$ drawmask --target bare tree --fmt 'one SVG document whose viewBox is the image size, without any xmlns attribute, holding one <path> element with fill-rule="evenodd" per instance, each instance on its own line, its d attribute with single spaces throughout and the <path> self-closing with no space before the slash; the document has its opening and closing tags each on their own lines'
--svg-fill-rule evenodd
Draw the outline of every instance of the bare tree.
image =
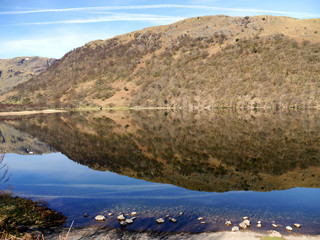
<svg viewBox="0 0 320 240">
<path fill-rule="evenodd" d="M 7 165 L 8 164 L 3 163 L 5 155 L 6 154 L 2 154 L 0 157 L 0 187 L 1 187 L 9 180 L 10 176 L 8 176 L 8 173 L 9 169 Z"/>
</svg>

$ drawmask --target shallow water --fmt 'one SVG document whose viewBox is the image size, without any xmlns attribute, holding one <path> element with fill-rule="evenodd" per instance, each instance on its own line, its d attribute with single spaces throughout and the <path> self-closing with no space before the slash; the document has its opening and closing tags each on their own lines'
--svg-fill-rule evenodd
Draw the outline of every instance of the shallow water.
<svg viewBox="0 0 320 240">
<path fill-rule="evenodd" d="M 139 213 L 134 223 L 126 228 L 139 231 L 186 231 L 190 232 L 217 231 L 231 229 L 223 225 L 226 219 L 230 220 L 235 224 L 239 223 L 243 216 L 248 216 L 254 225 L 250 228 L 256 231 L 255 222 L 261 220 L 263 224 L 261 231 L 272 229 L 271 222 L 275 221 L 279 226 L 278 231 L 285 233 L 285 226 L 298 222 L 302 224 L 302 228 L 293 230 L 300 233 L 320 234 L 320 152 L 320 124 L 316 113 L 258 113 L 204 112 L 188 113 L 160 111 L 147 111 L 143 112 L 104 112 L 43 115 L 13 118 L 3 118 L 0 127 L 2 139 L 0 150 L 19 153 L 6 153 L 5 158 L 11 176 L 7 187 L 16 195 L 46 200 L 50 207 L 62 212 L 68 217 L 67 225 L 74 220 L 77 227 L 97 225 L 119 228 L 119 224 L 115 218 L 120 212 L 129 213 L 135 211 Z M 165 224 L 157 225 L 155 221 L 157 217 L 165 217 L 167 214 L 178 219 L 177 223 L 171 223 L 166 220 Z M 97 214 L 106 214 L 113 213 L 104 223 L 96 223 L 93 218 Z M 202 224 L 196 219 L 201 216 L 207 224 Z M 83 213 L 88 213 L 89 217 L 84 217 Z"/>
</svg>

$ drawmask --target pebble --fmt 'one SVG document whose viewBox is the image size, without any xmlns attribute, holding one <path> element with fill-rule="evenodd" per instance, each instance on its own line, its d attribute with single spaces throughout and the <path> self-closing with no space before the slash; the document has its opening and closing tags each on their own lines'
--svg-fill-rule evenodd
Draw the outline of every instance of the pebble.
<svg viewBox="0 0 320 240">
<path fill-rule="evenodd" d="M 105 221 L 105 216 L 101 215 L 97 215 L 95 218 L 96 221 L 101 222 Z"/>
<path fill-rule="evenodd" d="M 277 225 L 273 223 L 272 225 L 274 228 L 278 228 L 278 225 Z"/>
<path fill-rule="evenodd" d="M 202 221 L 201 224 L 206 224 L 206 222 L 204 221 Z"/>
<path fill-rule="evenodd" d="M 183 215 L 183 212 L 180 212 L 179 215 Z"/>
<path fill-rule="evenodd" d="M 227 221 L 226 220 L 225 225 L 229 227 L 230 226 L 232 225 L 231 221 Z"/>
<path fill-rule="evenodd" d="M 236 232 L 240 231 L 239 227 L 235 226 L 231 229 L 232 232 Z"/>
<path fill-rule="evenodd" d="M 262 227 L 261 223 L 258 223 L 256 226 L 256 227 L 261 228 Z"/>
<path fill-rule="evenodd" d="M 134 217 L 130 218 L 134 221 L 136 218 L 137 217 Z"/>
<path fill-rule="evenodd" d="M 263 222 L 259 221 L 258 220 L 257 224 L 261 224 Z"/>
<path fill-rule="evenodd" d="M 244 225 L 245 223 L 247 227 L 250 227 L 251 226 L 251 222 L 247 219 L 243 221 Z"/>
<path fill-rule="evenodd" d="M 133 224 L 133 220 L 131 219 L 127 219 L 124 221 L 128 224 Z"/>
<path fill-rule="evenodd" d="M 166 215 L 166 217 L 164 218 L 169 218 L 170 216 L 171 215 Z"/>
<path fill-rule="evenodd" d="M 294 227 L 299 228 L 301 227 L 301 224 L 298 223 L 294 223 Z"/>
<path fill-rule="evenodd" d="M 244 218 L 243 216 L 243 220 L 248 220 L 248 217 L 246 215 Z"/>
<path fill-rule="evenodd" d="M 120 215 L 116 218 L 120 221 L 125 221 L 126 218 L 125 218 L 123 214 Z"/>
<path fill-rule="evenodd" d="M 84 217 L 88 217 L 88 214 L 86 213 L 84 213 Z"/>
<path fill-rule="evenodd" d="M 198 220 L 200 221 L 204 219 L 203 217 L 199 217 Z"/>
<path fill-rule="evenodd" d="M 173 223 L 176 223 L 178 221 L 174 218 L 169 218 L 169 221 Z"/>
<path fill-rule="evenodd" d="M 156 220 L 157 224 L 163 224 L 165 222 L 163 218 L 160 218 Z"/>
<path fill-rule="evenodd" d="M 123 227 L 127 226 L 127 222 L 126 221 L 122 221 L 121 220 L 120 225 Z"/>
<path fill-rule="evenodd" d="M 132 211 L 131 216 L 135 216 L 139 214 L 137 212 L 133 212 Z"/>
<path fill-rule="evenodd" d="M 286 230 L 288 231 L 292 231 L 293 230 L 292 227 L 288 226 L 286 226 Z"/>
<path fill-rule="evenodd" d="M 108 216 L 112 216 L 114 214 L 112 213 L 108 213 Z"/>
<path fill-rule="evenodd" d="M 247 225 L 243 222 L 242 221 L 239 225 L 240 228 L 242 229 L 246 229 L 247 227 Z"/>
</svg>

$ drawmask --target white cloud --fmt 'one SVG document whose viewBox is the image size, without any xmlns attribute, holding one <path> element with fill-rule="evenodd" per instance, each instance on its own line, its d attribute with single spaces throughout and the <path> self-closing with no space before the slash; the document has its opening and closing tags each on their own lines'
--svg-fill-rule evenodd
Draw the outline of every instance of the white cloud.
<svg viewBox="0 0 320 240">
<path fill-rule="evenodd" d="M 180 17 L 170 16 L 150 15 L 144 14 L 136 14 L 118 13 L 120 14 L 115 13 L 107 16 L 101 16 L 93 18 L 81 19 L 73 19 L 54 21 L 37 22 L 21 23 L 14 24 L 0 25 L 0 26 L 25 25 L 38 25 L 59 24 L 67 24 L 88 23 L 108 22 L 121 21 L 144 21 L 155 22 L 161 24 L 165 24 L 170 23 L 184 19 L 184 18 Z"/>
<path fill-rule="evenodd" d="M 125 6 L 115 6 L 93 7 L 74 8 L 54 9 L 31 10 L 23 11 L 12 11 L 0 12 L 0 15 L 17 14 L 30 14 L 35 13 L 58 12 L 85 12 L 100 11 L 129 10 L 148 9 L 179 8 L 196 9 L 220 11 L 246 13 L 253 13 L 257 14 L 261 13 L 266 14 L 277 14 L 293 16 L 306 17 L 311 17 L 316 16 L 315 14 L 300 12 L 295 12 L 279 11 L 273 10 L 253 9 L 231 8 L 220 7 L 208 6 L 194 5 L 166 4 L 160 4 L 156 5 L 147 5 Z"/>
</svg>

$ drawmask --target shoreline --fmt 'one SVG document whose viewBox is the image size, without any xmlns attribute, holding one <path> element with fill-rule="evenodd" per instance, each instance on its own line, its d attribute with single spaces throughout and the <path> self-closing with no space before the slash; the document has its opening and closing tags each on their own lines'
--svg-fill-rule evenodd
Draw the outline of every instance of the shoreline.
<svg viewBox="0 0 320 240">
<path fill-rule="evenodd" d="M 54 113 L 71 112 L 76 111 L 74 112 L 91 111 L 113 111 L 120 110 L 124 111 L 129 110 L 137 110 L 135 111 L 144 110 L 192 110 L 190 111 L 199 110 L 230 110 L 253 111 L 259 110 L 268 111 L 273 111 L 276 109 L 270 108 L 242 108 L 220 107 L 197 107 L 193 108 L 173 107 L 104 107 L 101 109 L 98 107 L 91 107 L 85 108 L 79 107 L 81 108 L 63 109 L 56 109 L 34 110 L 11 111 L 0 112 L 0 116 L 18 116 L 29 115 L 40 114 L 44 113 L 45 114 Z M 299 108 L 292 108 L 275 110 L 280 112 L 295 111 L 303 110 L 304 111 L 313 110 L 311 111 L 316 111 L 320 110 L 320 107 L 313 108 L 305 108 L 307 109 Z"/>
<path fill-rule="evenodd" d="M 67 110 L 51 109 L 48 109 L 44 110 L 35 110 L 21 111 L 5 112 L 0 112 L 0 116 L 16 116 L 29 115 L 45 113 L 45 114 L 52 113 L 67 112 Z"/>
<path fill-rule="evenodd" d="M 92 239 L 139 239 L 143 240 L 150 239 L 162 239 L 173 240 L 177 239 L 188 240 L 231 240 L 258 240 L 271 239 L 266 237 L 277 237 L 273 230 L 268 231 L 264 233 L 247 230 L 243 230 L 238 232 L 226 231 L 213 232 L 193 233 L 189 233 L 185 232 L 179 233 L 170 232 L 168 233 L 162 232 L 158 233 L 154 232 L 137 232 L 124 229 L 114 229 L 97 227 L 93 227 L 77 228 L 71 229 L 67 239 L 69 240 Z M 287 235 L 278 236 L 278 238 L 274 238 L 274 240 L 282 240 L 280 239 L 289 240 L 320 240 L 320 235 L 305 235 L 292 232 Z M 52 240 L 57 239 L 61 236 L 66 236 L 70 228 L 62 228 L 53 233 L 49 233 L 44 235 L 46 240 Z"/>
</svg>

